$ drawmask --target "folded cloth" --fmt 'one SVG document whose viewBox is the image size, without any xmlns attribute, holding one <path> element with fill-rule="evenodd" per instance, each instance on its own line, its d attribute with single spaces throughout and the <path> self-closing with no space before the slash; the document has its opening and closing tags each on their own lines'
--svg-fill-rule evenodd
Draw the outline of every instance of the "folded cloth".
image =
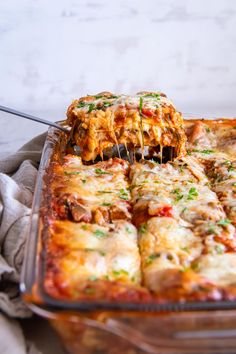
<svg viewBox="0 0 236 354">
<path fill-rule="evenodd" d="M 19 280 L 24 253 L 24 247 L 28 229 L 33 195 L 39 162 L 46 135 L 42 134 L 23 146 L 19 151 L 12 155 L 0 158 L 0 309 L 2 313 L 0 316 L 0 354 L 26 354 L 35 354 L 40 352 L 35 348 L 24 340 L 23 333 L 18 323 L 15 318 L 25 318 L 31 316 L 31 312 L 22 301 L 19 291 Z"/>
</svg>

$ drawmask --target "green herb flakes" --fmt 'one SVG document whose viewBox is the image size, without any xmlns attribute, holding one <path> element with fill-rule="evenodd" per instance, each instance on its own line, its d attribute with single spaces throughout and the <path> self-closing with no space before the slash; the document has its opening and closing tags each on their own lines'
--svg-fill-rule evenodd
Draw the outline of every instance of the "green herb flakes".
<svg viewBox="0 0 236 354">
<path fill-rule="evenodd" d="M 153 264 L 151 263 L 156 259 L 160 257 L 160 255 L 158 252 L 157 254 L 153 254 L 147 257 L 146 262 L 146 264 L 151 265 L 149 264 Z"/>
<path fill-rule="evenodd" d="M 105 194 L 114 193 L 112 191 L 104 190 L 101 190 L 97 191 L 97 193 L 101 194 Z"/>
<path fill-rule="evenodd" d="M 81 228 L 86 231 L 87 230 L 89 229 L 87 224 L 83 225 L 82 224 Z"/>
<path fill-rule="evenodd" d="M 109 107 L 113 105 L 113 102 L 104 102 L 103 105 L 104 108 Z"/>
<path fill-rule="evenodd" d="M 188 193 L 187 200 L 192 200 L 199 195 L 198 194 L 198 193 L 195 187 L 194 187 L 190 188 L 190 189 Z"/>
<path fill-rule="evenodd" d="M 128 234 L 132 234 L 132 231 L 129 226 L 126 226 L 125 229 Z"/>
<path fill-rule="evenodd" d="M 89 113 L 96 109 L 96 105 L 94 103 L 90 103 L 92 104 L 89 104 L 88 108 L 89 106 L 88 110 L 88 114 Z"/>
<path fill-rule="evenodd" d="M 221 244 L 219 244 L 215 246 L 215 249 L 218 254 L 223 254 L 225 249 L 223 245 Z"/>
<path fill-rule="evenodd" d="M 77 175 L 81 173 L 82 172 L 74 171 L 64 171 L 64 174 L 67 175 Z"/>
<path fill-rule="evenodd" d="M 140 97 L 139 105 L 139 109 L 140 113 L 142 113 L 143 105 L 143 97 Z"/>
<path fill-rule="evenodd" d="M 143 97 L 151 97 L 155 98 L 159 100 L 160 98 L 160 94 L 156 93 L 146 93 L 148 94 L 144 94 Z"/>
<path fill-rule="evenodd" d="M 216 151 L 208 149 L 202 150 L 196 149 L 192 149 L 192 152 L 201 153 L 206 154 L 210 154 L 215 152 Z"/>
<path fill-rule="evenodd" d="M 81 101 L 81 102 L 78 103 L 77 108 L 81 108 L 86 106 L 86 102 Z"/>
<path fill-rule="evenodd" d="M 171 193 L 174 194 L 175 194 L 175 201 L 177 202 L 181 200 L 182 198 L 183 200 L 184 195 L 179 192 L 181 192 L 179 188 L 174 189 Z"/>
<path fill-rule="evenodd" d="M 142 224 L 139 228 L 139 232 L 143 234 L 147 231 L 147 227 L 146 224 Z"/>
<path fill-rule="evenodd" d="M 112 272 L 114 276 L 119 277 L 123 275 L 128 276 L 129 274 L 129 272 L 123 269 L 119 269 L 121 270 L 113 270 L 113 272 Z"/>
<path fill-rule="evenodd" d="M 102 175 L 109 174 L 107 175 L 112 175 L 112 173 L 106 171 L 99 168 L 96 168 L 95 171 L 96 174 Z"/>
<path fill-rule="evenodd" d="M 120 189 L 119 194 L 119 198 L 124 200 L 128 200 L 129 199 L 129 195 L 127 190 L 125 189 Z"/>
<path fill-rule="evenodd" d="M 106 252 L 100 250 L 99 253 L 101 256 L 105 256 L 106 254 Z"/>
<path fill-rule="evenodd" d="M 99 238 L 102 238 L 107 236 L 107 233 L 101 230 L 98 229 L 94 231 L 94 235 Z"/>
<path fill-rule="evenodd" d="M 218 221 L 217 224 L 223 226 L 225 226 L 231 224 L 231 221 L 228 219 L 222 219 Z"/>
</svg>

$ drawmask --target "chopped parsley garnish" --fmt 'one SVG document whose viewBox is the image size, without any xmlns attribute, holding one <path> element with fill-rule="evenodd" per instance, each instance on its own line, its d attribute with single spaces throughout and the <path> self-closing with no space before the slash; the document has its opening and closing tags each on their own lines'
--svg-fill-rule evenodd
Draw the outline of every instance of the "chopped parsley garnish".
<svg viewBox="0 0 236 354">
<path fill-rule="evenodd" d="M 99 251 L 99 253 L 101 256 L 105 256 L 106 254 L 107 253 L 103 251 Z"/>
<path fill-rule="evenodd" d="M 139 232 L 143 234 L 144 233 L 147 231 L 147 227 L 146 224 L 142 224 L 139 228 Z"/>
<path fill-rule="evenodd" d="M 77 108 L 81 108 L 86 106 L 86 102 L 81 101 L 81 102 L 78 103 Z"/>
<path fill-rule="evenodd" d="M 82 183 L 85 184 L 86 183 L 86 179 L 82 179 Z"/>
<path fill-rule="evenodd" d="M 177 202 L 181 200 L 184 196 L 184 195 L 179 192 L 181 192 L 179 188 L 174 189 L 171 193 L 174 194 L 175 194 L 175 201 Z"/>
<path fill-rule="evenodd" d="M 142 96 L 145 97 L 152 97 L 158 99 L 160 99 L 160 94 L 154 93 L 148 93 Z"/>
<path fill-rule="evenodd" d="M 80 227 L 84 230 L 88 230 L 88 225 L 83 225 Z"/>
<path fill-rule="evenodd" d="M 140 113 L 142 113 L 143 105 L 143 97 L 140 97 L 139 105 L 139 109 Z"/>
<path fill-rule="evenodd" d="M 225 226 L 231 224 L 231 221 L 228 219 L 222 219 L 218 221 L 217 224 L 223 226 Z"/>
<path fill-rule="evenodd" d="M 201 153 L 205 154 L 209 154 L 214 153 L 214 150 L 206 149 L 204 150 L 202 150 Z"/>
<path fill-rule="evenodd" d="M 179 194 L 180 193 L 180 189 L 179 188 L 177 188 L 175 189 L 170 193 L 176 194 Z"/>
<path fill-rule="evenodd" d="M 184 207 L 181 212 L 182 213 L 184 213 L 187 209 L 187 207 Z"/>
<path fill-rule="evenodd" d="M 104 202 L 100 205 L 105 206 L 111 206 L 113 204 L 108 202 Z"/>
<path fill-rule="evenodd" d="M 189 190 L 187 200 L 192 200 L 199 195 L 198 194 L 198 193 L 195 187 L 191 187 L 193 188 L 189 188 L 191 189 Z"/>
<path fill-rule="evenodd" d="M 115 99 L 119 97 L 120 96 L 112 95 L 106 98 L 111 99 Z"/>
<path fill-rule="evenodd" d="M 125 229 L 128 234 L 132 234 L 132 229 L 131 231 L 130 227 L 126 226 Z"/>
<path fill-rule="evenodd" d="M 124 200 L 128 200 L 129 198 L 129 196 L 127 190 L 123 189 L 120 189 L 119 194 L 119 198 Z"/>
<path fill-rule="evenodd" d="M 113 102 L 104 102 L 103 105 L 103 107 L 109 107 L 113 105 Z"/>
<path fill-rule="evenodd" d="M 215 225 L 214 224 L 210 224 L 208 229 L 208 233 L 218 235 L 220 234 L 219 228 Z"/>
<path fill-rule="evenodd" d="M 209 127 L 206 127 L 205 129 L 207 133 L 210 133 L 211 131 Z"/>
<path fill-rule="evenodd" d="M 185 196 L 182 194 L 183 195 L 179 194 L 175 196 L 177 197 L 175 199 L 177 203 L 179 201 Z"/>
<path fill-rule="evenodd" d="M 100 238 L 106 237 L 107 235 L 107 233 L 101 230 L 98 229 L 94 231 L 94 235 Z"/>
<path fill-rule="evenodd" d="M 89 113 L 96 109 L 96 105 L 93 103 L 89 104 L 88 114 Z"/>
<path fill-rule="evenodd" d="M 192 264 L 191 267 L 194 271 L 200 270 L 199 269 L 199 263 L 196 263 L 196 262 Z"/>
<path fill-rule="evenodd" d="M 95 171 L 96 174 L 104 175 L 105 174 L 112 175 L 112 173 L 106 171 L 99 168 L 96 168 Z"/>
<path fill-rule="evenodd" d="M 100 190 L 96 192 L 99 193 L 104 194 L 109 193 L 114 193 L 111 191 L 104 190 Z"/>
<path fill-rule="evenodd" d="M 129 272 L 123 269 L 119 269 L 121 270 L 113 270 L 113 272 L 112 272 L 114 276 L 118 276 L 118 277 L 123 275 L 127 275 L 125 276 L 129 275 Z"/>
<path fill-rule="evenodd" d="M 94 97 L 95 99 L 99 99 L 105 97 L 102 95 L 95 95 Z"/>
<path fill-rule="evenodd" d="M 196 149 L 192 149 L 192 152 L 194 152 L 206 154 L 210 154 L 215 152 L 216 151 L 208 149 L 202 150 Z"/>
<path fill-rule="evenodd" d="M 149 183 L 149 180 L 144 180 L 140 183 L 143 184 Z"/>
<path fill-rule="evenodd" d="M 216 245 L 215 249 L 218 254 L 220 254 L 224 253 L 225 248 L 224 247 L 223 245 L 219 244 L 217 245 Z"/>
<path fill-rule="evenodd" d="M 190 252 L 188 251 L 190 251 L 188 247 L 181 247 L 181 251 L 182 250 L 188 253 Z"/>
<path fill-rule="evenodd" d="M 156 259 L 160 257 L 160 253 L 156 253 L 158 254 L 153 254 L 147 257 L 146 262 L 146 264 L 150 264 Z"/>
<path fill-rule="evenodd" d="M 74 171 L 64 171 L 64 174 L 67 175 L 77 175 L 81 173 L 82 172 Z"/>
<path fill-rule="evenodd" d="M 226 160 L 223 164 L 224 165 L 228 165 L 229 166 L 230 165 L 231 167 L 231 163 L 232 164 L 230 160 Z"/>
<path fill-rule="evenodd" d="M 234 182 L 233 181 L 232 186 L 236 186 L 236 182 Z"/>
</svg>

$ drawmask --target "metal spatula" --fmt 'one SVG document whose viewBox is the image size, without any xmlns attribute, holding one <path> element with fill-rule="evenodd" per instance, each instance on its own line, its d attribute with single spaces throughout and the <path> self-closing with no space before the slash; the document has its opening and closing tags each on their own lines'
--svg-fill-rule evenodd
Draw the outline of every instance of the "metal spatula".
<svg viewBox="0 0 236 354">
<path fill-rule="evenodd" d="M 3 106 L 0 105 L 0 111 L 6 112 L 10 114 L 16 115 L 21 117 L 24 118 L 41 123 L 47 125 L 54 127 L 64 132 L 68 132 L 71 130 L 60 125 L 58 124 L 53 122 L 40 118 L 24 113 L 7 107 Z"/>
</svg>

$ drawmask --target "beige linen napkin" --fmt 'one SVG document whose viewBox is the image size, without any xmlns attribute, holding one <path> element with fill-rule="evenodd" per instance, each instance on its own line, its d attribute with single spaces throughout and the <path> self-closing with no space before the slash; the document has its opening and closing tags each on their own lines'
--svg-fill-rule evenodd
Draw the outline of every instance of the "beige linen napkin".
<svg viewBox="0 0 236 354">
<path fill-rule="evenodd" d="M 0 309 L 2 313 L 0 316 L 0 354 L 38 354 L 39 352 L 33 345 L 26 343 L 20 326 L 15 318 L 23 318 L 31 316 L 31 312 L 25 305 L 20 297 L 19 290 L 19 279 L 24 253 L 24 248 L 29 222 L 32 201 L 38 166 L 40 160 L 42 149 L 46 135 L 42 134 L 29 142 L 13 155 L 7 156 L 0 158 Z"/>
</svg>

